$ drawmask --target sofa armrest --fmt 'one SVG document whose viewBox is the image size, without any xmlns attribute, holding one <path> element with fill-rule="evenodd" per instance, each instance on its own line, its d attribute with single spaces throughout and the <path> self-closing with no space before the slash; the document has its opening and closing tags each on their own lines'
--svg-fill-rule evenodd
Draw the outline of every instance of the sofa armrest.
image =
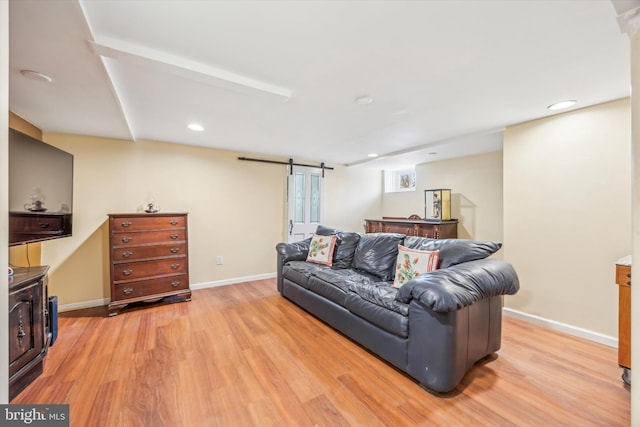
<svg viewBox="0 0 640 427">
<path fill-rule="evenodd" d="M 296 242 L 290 243 L 278 243 L 276 246 L 276 250 L 282 263 L 283 264 L 289 261 L 299 260 L 303 261 L 307 258 L 311 240 L 310 238 L 304 240 Z"/>
<path fill-rule="evenodd" d="M 276 245 L 277 257 L 277 263 L 276 267 L 277 271 L 277 289 L 281 294 L 283 291 L 283 267 L 287 262 L 296 260 L 303 261 L 307 258 L 311 240 L 311 237 L 302 241 L 290 243 L 279 243 Z"/>
<path fill-rule="evenodd" d="M 416 277 L 408 282 L 400 288 L 396 296 L 397 301 L 408 304 L 412 300 L 416 300 L 436 312 L 450 312 L 469 306 L 475 302 L 485 298 L 501 295 L 514 295 L 519 289 L 519 282 L 517 274 L 511 264 L 501 260 L 484 259 L 464 263 Z"/>
</svg>

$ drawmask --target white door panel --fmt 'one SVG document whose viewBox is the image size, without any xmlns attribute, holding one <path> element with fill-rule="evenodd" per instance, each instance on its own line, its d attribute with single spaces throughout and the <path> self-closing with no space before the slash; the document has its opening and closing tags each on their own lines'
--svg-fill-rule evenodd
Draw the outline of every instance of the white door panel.
<svg viewBox="0 0 640 427">
<path fill-rule="evenodd" d="M 293 242 L 303 240 L 311 236 L 315 232 L 317 227 L 324 220 L 324 182 L 321 169 L 299 166 L 293 166 L 293 173 L 288 174 L 287 189 L 288 187 L 287 204 L 287 238 L 288 242 Z"/>
</svg>

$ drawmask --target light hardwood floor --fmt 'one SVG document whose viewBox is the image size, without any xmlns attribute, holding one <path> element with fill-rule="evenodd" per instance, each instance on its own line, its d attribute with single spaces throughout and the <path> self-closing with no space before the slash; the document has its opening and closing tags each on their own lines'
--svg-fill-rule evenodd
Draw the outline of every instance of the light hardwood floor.
<svg viewBox="0 0 640 427">
<path fill-rule="evenodd" d="M 273 279 L 195 291 L 192 302 L 132 307 L 109 319 L 104 308 L 61 313 L 58 340 L 47 355 L 44 373 L 10 403 L 69 403 L 71 426 L 470 426 L 625 426 L 630 424 L 630 390 L 621 382 L 615 349 L 504 317 L 502 350 L 475 366 L 454 392 L 439 396 L 430 394 L 405 375 L 278 295 Z"/>
</svg>

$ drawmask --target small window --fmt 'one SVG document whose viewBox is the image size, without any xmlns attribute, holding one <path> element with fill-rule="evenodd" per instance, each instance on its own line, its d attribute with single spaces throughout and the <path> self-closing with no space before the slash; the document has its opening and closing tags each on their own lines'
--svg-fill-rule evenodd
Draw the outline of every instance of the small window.
<svg viewBox="0 0 640 427">
<path fill-rule="evenodd" d="M 414 167 L 409 169 L 395 170 L 384 170 L 385 184 L 385 192 L 392 192 L 415 191 L 416 185 L 416 177 Z"/>
</svg>

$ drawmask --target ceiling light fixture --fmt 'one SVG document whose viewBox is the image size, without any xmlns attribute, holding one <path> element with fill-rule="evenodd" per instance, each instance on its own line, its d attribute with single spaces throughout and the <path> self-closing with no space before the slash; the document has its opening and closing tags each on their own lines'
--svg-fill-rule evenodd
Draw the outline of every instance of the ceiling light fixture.
<svg viewBox="0 0 640 427">
<path fill-rule="evenodd" d="M 363 95 L 358 97 L 354 100 L 356 104 L 361 105 L 368 105 L 372 103 L 373 102 L 373 98 L 371 96 L 367 95 Z"/>
<path fill-rule="evenodd" d="M 554 111 L 568 108 L 576 104 L 577 101 L 573 100 L 566 100 L 568 101 L 563 101 L 552 104 L 547 107 L 549 110 L 553 110 Z"/>
<path fill-rule="evenodd" d="M 199 131 L 197 132 L 204 131 L 204 127 L 201 125 L 197 123 L 191 123 L 187 125 L 188 128 L 193 131 Z"/>
<path fill-rule="evenodd" d="M 369 159 L 370 158 L 374 158 L 378 157 L 378 154 L 376 153 L 372 153 L 368 154 Z"/>
<path fill-rule="evenodd" d="M 25 77 L 31 80 L 49 83 L 53 82 L 53 78 L 45 74 L 36 71 L 30 70 L 21 70 L 20 73 Z"/>
</svg>

